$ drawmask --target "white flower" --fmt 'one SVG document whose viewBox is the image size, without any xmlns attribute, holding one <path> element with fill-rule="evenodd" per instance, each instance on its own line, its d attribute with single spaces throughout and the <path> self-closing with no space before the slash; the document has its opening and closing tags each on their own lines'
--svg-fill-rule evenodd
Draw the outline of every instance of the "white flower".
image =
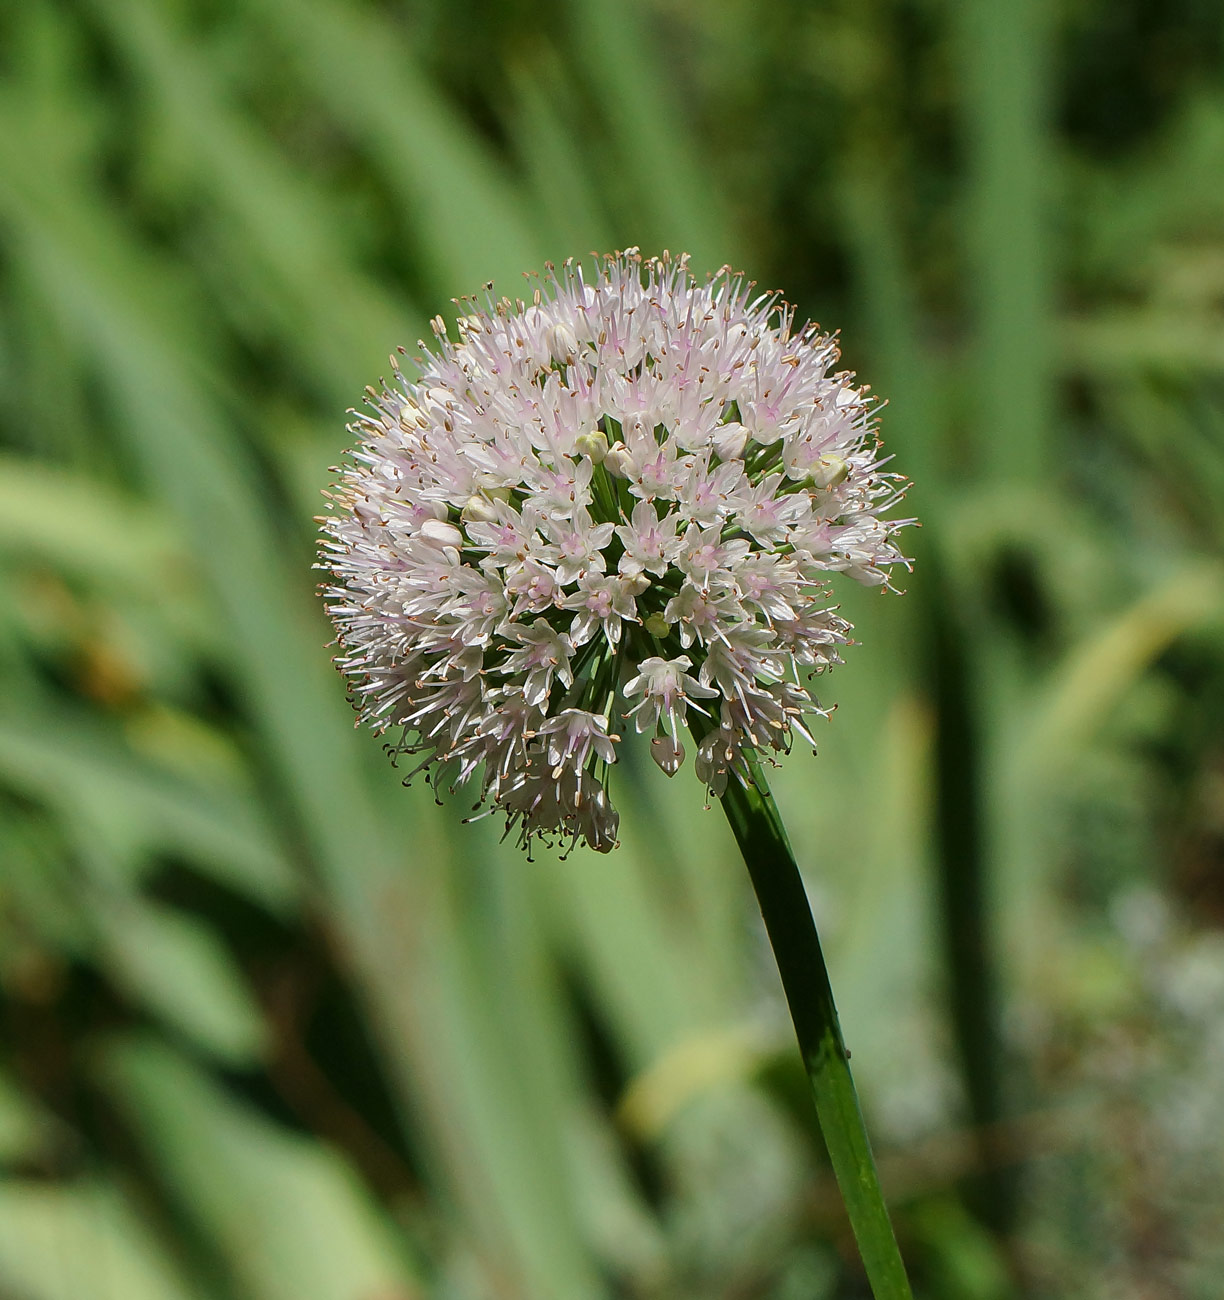
<svg viewBox="0 0 1224 1300">
<path fill-rule="evenodd" d="M 724 573 L 733 574 L 737 566 L 747 558 L 751 549 L 750 543 L 742 537 L 724 541 L 724 529 L 718 525 L 702 529 L 694 523 L 686 532 L 676 563 L 678 569 L 704 590 L 708 590 L 712 579 Z"/>
<path fill-rule="evenodd" d="M 594 527 L 587 509 L 579 505 L 570 518 L 562 521 L 549 518 L 542 520 L 543 531 L 556 545 L 550 553 L 556 566 L 556 580 L 565 586 L 579 580 L 588 571 L 603 572 L 605 567 L 603 551 L 614 533 L 615 525 L 610 522 Z"/>
<path fill-rule="evenodd" d="M 901 481 L 881 468 L 870 403 L 848 374 L 835 374 L 836 345 L 811 325 L 795 331 L 791 311 L 728 270 L 698 284 L 682 259 L 644 260 L 633 250 L 587 269 L 571 263 L 543 278 L 530 303 L 493 300 L 462 318 L 453 343 L 439 320 L 415 383 L 398 373 L 354 427 L 361 440 L 334 496 L 319 566 L 331 575 L 325 589 L 359 716 L 380 730 L 401 729 L 396 751 L 420 754 L 420 766 L 451 785 L 478 782 L 481 802 L 503 812 L 523 843 L 552 834 L 604 850 L 614 847 L 618 822 L 606 785 L 621 739 L 610 720 L 619 716 L 651 736 L 651 756 L 669 776 L 685 762 L 681 727 L 695 730 L 697 775 L 717 794 L 730 778 L 750 781 L 753 760 L 787 750 L 820 708 L 807 692 L 803 675 L 835 664 L 851 629 L 829 606 L 826 579 L 835 572 L 878 586 L 902 558 L 892 538 L 904 522 L 882 517 L 900 497 Z"/>
<path fill-rule="evenodd" d="M 717 642 L 742 613 L 732 595 L 725 593 L 712 592 L 686 581 L 677 595 L 670 600 L 663 611 L 663 617 L 668 624 L 677 624 L 677 632 L 681 645 L 687 650 L 697 641 L 702 643 Z"/>
<path fill-rule="evenodd" d="M 502 668 L 503 674 L 509 679 L 525 673 L 518 684 L 527 703 L 540 706 L 548 699 L 554 674 L 562 685 L 568 687 L 573 681 L 570 659 L 573 645 L 566 636 L 557 633 L 543 618 L 526 625 L 511 623 L 506 629 L 507 637 L 522 646 L 506 655 Z"/>
<path fill-rule="evenodd" d="M 563 608 L 577 610 L 570 629 L 570 639 L 575 646 L 582 646 L 601 632 L 613 649 L 619 646 L 623 620 L 636 620 L 636 583 L 621 577 L 610 577 L 594 572 L 587 572 L 578 580 L 578 590 L 566 596 L 562 604 Z"/>
<path fill-rule="evenodd" d="M 771 474 L 755 483 L 742 485 L 731 498 L 735 508 L 735 520 L 759 545 L 768 546 L 784 543 L 789 529 L 804 519 L 811 509 L 810 499 L 804 494 L 780 489 L 783 483 L 783 474 Z"/>
<path fill-rule="evenodd" d="M 574 709 L 566 709 L 541 723 L 537 734 L 546 738 L 545 751 L 548 761 L 552 766 L 551 776 L 555 781 L 567 766 L 583 768 L 591 755 L 607 763 L 615 762 L 613 738 L 608 734 L 608 717 Z"/>
<path fill-rule="evenodd" d="M 679 549 L 677 530 L 680 519 L 676 513 L 669 513 L 661 520 L 654 505 L 647 501 L 639 501 L 634 507 L 628 524 L 616 527 L 615 531 L 625 550 L 619 562 L 620 572 L 628 577 L 647 572 L 662 576 Z"/>
<path fill-rule="evenodd" d="M 719 694 L 692 678 L 684 670 L 692 666 L 688 655 L 682 655 L 669 661 L 657 656 L 645 659 L 638 666 L 638 674 L 624 685 L 623 693 L 629 700 L 640 694 L 644 697 L 626 716 L 634 718 L 637 732 L 664 729 L 674 741 L 678 741 L 678 726 L 686 720 L 687 706 L 690 698 L 714 698 Z"/>
</svg>

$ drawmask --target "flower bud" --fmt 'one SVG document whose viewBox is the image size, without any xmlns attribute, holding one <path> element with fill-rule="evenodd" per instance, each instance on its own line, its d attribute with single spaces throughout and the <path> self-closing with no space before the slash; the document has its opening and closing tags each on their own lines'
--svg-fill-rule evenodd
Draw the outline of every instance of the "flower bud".
<svg viewBox="0 0 1224 1300">
<path fill-rule="evenodd" d="M 668 736 L 652 738 L 650 750 L 651 757 L 664 773 L 669 777 L 674 776 L 684 762 L 685 752 L 683 745 Z"/>
<path fill-rule="evenodd" d="M 837 486 L 847 478 L 851 466 L 842 458 L 831 454 L 825 454 L 809 469 L 807 477 L 809 482 L 817 488 L 826 489 Z"/>
<path fill-rule="evenodd" d="M 603 463 L 609 452 L 609 447 L 607 437 L 602 431 L 594 430 L 578 435 L 575 441 L 575 451 L 580 455 L 588 458 L 596 465 Z"/>
<path fill-rule="evenodd" d="M 662 613 L 656 612 L 649 615 L 644 621 L 643 626 L 649 634 L 657 638 L 662 638 L 667 636 L 670 630 L 670 625 Z"/>
<path fill-rule="evenodd" d="M 567 324 L 563 322 L 555 325 L 547 330 L 545 336 L 547 345 L 552 356 L 559 361 L 569 361 L 576 357 L 578 348 L 577 338 L 572 328 Z"/>
<path fill-rule="evenodd" d="M 403 403 L 398 413 L 399 422 L 404 428 L 408 429 L 427 428 L 428 422 L 417 403 L 407 398 Z"/>
<path fill-rule="evenodd" d="M 742 459 L 750 433 L 743 424 L 736 422 L 728 422 L 717 429 L 712 439 L 714 449 L 722 461 Z"/>
<path fill-rule="evenodd" d="M 461 520 L 465 523 L 478 522 L 482 523 L 493 522 L 497 517 L 496 511 L 492 503 L 487 497 L 480 495 L 473 495 L 468 500 L 461 512 Z"/>
<path fill-rule="evenodd" d="M 464 537 L 459 528 L 448 522 L 441 520 L 427 519 L 419 526 L 418 535 L 421 539 L 441 548 L 449 547 L 458 548 L 462 547 L 464 543 Z"/>
<path fill-rule="evenodd" d="M 618 441 L 609 448 L 604 459 L 604 465 L 609 472 L 619 477 L 627 478 L 631 476 L 634 466 L 632 455 L 622 442 Z"/>
</svg>

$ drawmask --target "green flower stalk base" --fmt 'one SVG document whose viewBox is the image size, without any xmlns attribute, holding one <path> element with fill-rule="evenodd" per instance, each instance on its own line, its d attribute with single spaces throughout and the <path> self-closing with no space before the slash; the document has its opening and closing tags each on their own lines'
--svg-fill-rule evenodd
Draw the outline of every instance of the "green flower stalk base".
<svg viewBox="0 0 1224 1300">
<path fill-rule="evenodd" d="M 816 1106 L 819 1123 L 875 1300 L 911 1300 L 912 1295 L 883 1196 L 850 1068 L 821 946 L 803 883 L 785 829 L 763 772 L 752 764 L 753 787 L 731 780 L 720 800 L 748 868 L 778 966 Z"/>
</svg>

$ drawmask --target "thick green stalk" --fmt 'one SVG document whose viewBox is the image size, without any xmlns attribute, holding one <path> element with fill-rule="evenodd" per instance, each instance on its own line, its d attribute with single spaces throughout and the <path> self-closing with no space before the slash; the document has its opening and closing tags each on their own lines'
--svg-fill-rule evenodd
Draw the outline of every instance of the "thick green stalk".
<svg viewBox="0 0 1224 1300">
<path fill-rule="evenodd" d="M 850 1069 L 823 954 L 804 886 L 783 824 L 763 773 L 754 767 L 755 787 L 745 787 L 731 779 L 721 802 L 749 871 L 775 956 L 814 1097 L 819 1123 L 873 1292 L 877 1300 L 910 1300 L 911 1292 L 883 1196 Z"/>
</svg>

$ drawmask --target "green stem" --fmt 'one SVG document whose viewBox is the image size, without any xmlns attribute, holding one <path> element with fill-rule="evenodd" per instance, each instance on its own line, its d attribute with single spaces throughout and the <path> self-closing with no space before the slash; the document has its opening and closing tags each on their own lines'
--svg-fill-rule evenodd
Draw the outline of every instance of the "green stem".
<svg viewBox="0 0 1224 1300">
<path fill-rule="evenodd" d="M 732 778 L 721 801 L 749 871 L 776 960 L 815 1101 L 819 1123 L 874 1296 L 879 1300 L 910 1300 L 912 1295 L 883 1196 L 849 1065 L 825 962 L 807 896 L 784 826 L 763 772 L 753 763 L 754 786 L 744 787 Z"/>
</svg>

